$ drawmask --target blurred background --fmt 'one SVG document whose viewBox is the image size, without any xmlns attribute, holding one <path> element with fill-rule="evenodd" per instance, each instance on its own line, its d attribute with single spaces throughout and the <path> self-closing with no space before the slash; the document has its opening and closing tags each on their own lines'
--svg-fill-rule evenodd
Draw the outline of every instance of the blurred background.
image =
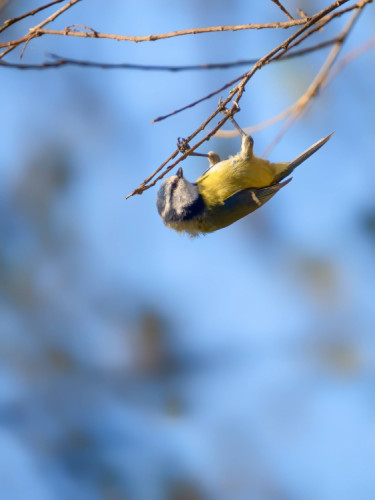
<svg viewBox="0 0 375 500">
<path fill-rule="evenodd" d="M 246 67 L 223 70 L 174 73 L 87 69 L 75 67 L 30 72 L 1 68 L 0 301 L 0 500 L 264 500 L 369 500 L 375 498 L 375 282 L 374 50 L 360 55 L 335 78 L 268 157 L 275 161 L 291 160 L 318 139 L 336 130 L 330 142 L 294 173 L 294 181 L 258 212 L 217 233 L 191 240 L 164 227 L 155 207 L 156 187 L 128 200 L 123 199 L 175 149 L 177 137 L 187 137 L 216 108 L 217 98 L 152 126 L 151 120 L 199 98 L 246 71 Z M 140 44 L 47 35 L 30 41 L 22 62 L 44 62 L 50 53 L 94 61 L 146 64 L 198 64 L 261 57 L 293 32 L 285 29 L 204 34 Z M 195 27 L 287 20 L 273 2 L 172 0 L 81 1 L 50 25 L 58 30 L 77 22 L 107 33 L 145 35 Z M 241 126 L 253 125 L 282 111 L 304 92 L 327 56 L 329 48 L 304 57 L 266 66 L 248 84 L 237 119 Z M 343 50 L 343 55 L 374 35 L 375 9 L 370 4 L 362 13 Z M 0 42 L 19 38 L 60 5 L 14 25 L 1 34 Z M 1 22 L 43 4 L 31 0 L 2 2 Z M 215 150 L 224 158 L 239 151 L 240 139 L 213 138 L 203 151 Z M 307 47 L 337 35 L 349 18 L 344 15 L 306 42 Z M 284 0 L 293 15 L 299 7 L 311 15 L 329 4 L 325 1 Z M 280 123 L 254 135 L 256 154 L 260 155 L 280 130 Z M 193 182 L 206 168 L 206 159 L 189 159 L 183 164 L 185 176 Z M 5 60 L 19 62 L 19 48 Z"/>
</svg>

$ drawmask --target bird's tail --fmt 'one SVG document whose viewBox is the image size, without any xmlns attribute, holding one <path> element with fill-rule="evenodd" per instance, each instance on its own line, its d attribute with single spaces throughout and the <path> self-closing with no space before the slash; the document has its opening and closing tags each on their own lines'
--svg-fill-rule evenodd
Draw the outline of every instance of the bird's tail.
<svg viewBox="0 0 375 500">
<path fill-rule="evenodd" d="M 297 157 L 291 162 L 289 163 L 288 167 L 279 174 L 279 176 L 275 178 L 275 182 L 279 182 L 292 173 L 294 169 L 302 163 L 317 151 L 330 139 L 334 132 L 326 137 L 321 139 L 311 146 L 305 151 Z"/>
</svg>

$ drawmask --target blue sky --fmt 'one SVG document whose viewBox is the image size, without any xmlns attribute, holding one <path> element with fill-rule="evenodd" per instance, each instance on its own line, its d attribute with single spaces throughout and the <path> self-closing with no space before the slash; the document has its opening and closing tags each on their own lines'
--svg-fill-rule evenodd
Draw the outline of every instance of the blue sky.
<svg viewBox="0 0 375 500">
<path fill-rule="evenodd" d="M 373 148 L 375 101 L 373 95 L 374 53 L 370 51 L 357 58 L 331 82 L 270 155 L 270 160 L 289 161 L 321 137 L 337 131 L 327 145 L 295 171 L 292 182 L 259 211 L 224 230 L 191 240 L 164 227 L 155 208 L 156 188 L 128 200 L 123 199 L 174 150 L 177 137 L 186 137 L 216 108 L 216 98 L 158 124 L 150 120 L 197 99 L 244 72 L 242 68 L 223 71 L 171 73 L 91 70 L 73 67 L 56 70 L 24 72 L 2 69 L 1 198 L 2 256 L 1 319 L 0 462 L 8 466 L 3 499 L 111 498 L 111 494 L 138 500 L 161 500 L 189 486 L 203 498 L 373 499 L 375 494 L 374 381 L 375 270 L 373 221 L 375 217 Z M 284 29 L 207 34 L 136 44 L 65 37 L 40 37 L 27 45 L 23 62 L 42 62 L 48 53 L 88 60 L 148 64 L 194 64 L 260 57 L 288 36 Z M 284 20 L 282 14 L 272 2 L 179 1 L 108 1 L 82 1 L 54 23 L 57 29 L 73 23 L 89 25 L 98 31 L 139 35 L 203 26 Z M 304 58 L 268 66 L 257 73 L 245 92 L 237 119 L 241 126 L 254 125 L 284 110 L 304 92 L 328 54 L 328 49 Z M 343 55 L 372 36 L 375 9 L 370 5 L 362 13 L 343 51 Z M 241 139 L 214 139 L 206 146 L 224 157 L 238 152 Z M 280 128 L 278 124 L 254 135 L 256 154 L 261 154 Z M 183 165 L 186 178 L 194 181 L 206 167 L 205 159 L 188 159 Z M 313 42 L 333 37 L 347 20 L 347 16 L 330 24 Z M 15 2 L 6 18 L 35 7 L 35 2 Z M 31 26 L 28 19 L 11 29 L 16 38 Z M 300 6 L 311 15 L 309 3 L 285 2 L 292 13 Z M 19 489 L 19 475 L 26 481 L 26 488 Z M 7 60 L 18 61 L 17 50 Z"/>
</svg>

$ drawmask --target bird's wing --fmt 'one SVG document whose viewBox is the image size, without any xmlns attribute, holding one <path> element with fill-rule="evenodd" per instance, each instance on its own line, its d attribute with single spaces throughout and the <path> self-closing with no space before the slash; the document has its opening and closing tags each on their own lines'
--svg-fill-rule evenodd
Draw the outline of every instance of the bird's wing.
<svg viewBox="0 0 375 500">
<path fill-rule="evenodd" d="M 229 225 L 254 211 L 271 199 L 278 191 L 292 180 L 291 178 L 281 183 L 261 188 L 255 189 L 251 188 L 239 191 L 225 200 L 223 204 L 213 207 L 208 210 L 206 219 L 207 227 L 206 231 L 212 231 L 223 228 Z"/>
<path fill-rule="evenodd" d="M 240 191 L 229 197 L 225 200 L 224 205 L 224 209 L 230 210 L 234 208 L 241 209 L 249 210 L 248 213 L 252 212 L 264 204 L 272 197 L 283 187 L 293 179 L 291 178 L 281 183 L 275 184 L 262 188 L 250 188 Z"/>
</svg>

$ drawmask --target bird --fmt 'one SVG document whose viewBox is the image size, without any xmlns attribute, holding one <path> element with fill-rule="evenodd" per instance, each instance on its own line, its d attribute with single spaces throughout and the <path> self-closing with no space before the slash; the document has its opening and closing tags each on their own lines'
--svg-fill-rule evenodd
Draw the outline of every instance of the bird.
<svg viewBox="0 0 375 500">
<path fill-rule="evenodd" d="M 184 178 L 182 167 L 179 168 L 176 175 L 171 176 L 164 180 L 157 194 L 157 209 L 160 216 L 166 226 L 179 232 L 184 232 L 191 236 L 213 232 L 226 227 L 261 207 L 274 196 L 277 192 L 291 181 L 291 177 L 286 179 L 293 171 L 297 167 L 317 151 L 330 139 L 334 132 L 318 141 L 290 162 L 273 163 L 265 159 L 255 156 L 253 151 L 254 141 L 252 137 L 246 134 L 232 118 L 232 122 L 240 132 L 242 137 L 240 153 L 221 161 L 219 155 L 211 151 L 207 154 L 199 153 L 191 153 L 197 156 L 208 156 L 210 167 L 193 184 Z"/>
</svg>

